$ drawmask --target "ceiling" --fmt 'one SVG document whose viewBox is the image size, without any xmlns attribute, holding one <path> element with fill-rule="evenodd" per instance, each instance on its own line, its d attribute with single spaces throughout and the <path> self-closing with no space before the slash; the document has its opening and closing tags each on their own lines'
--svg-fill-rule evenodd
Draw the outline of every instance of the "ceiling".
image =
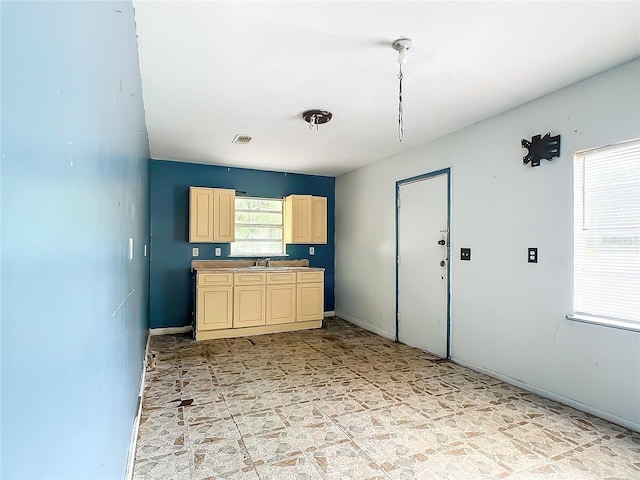
<svg viewBox="0 0 640 480">
<path fill-rule="evenodd" d="M 640 2 L 589 1 L 547 2 L 497 2 L 475 1 L 386 2 L 370 1 L 340 2 L 148 1 L 134 0 L 145 110 L 152 158 L 335 176 L 423 144 L 622 63 L 640 55 Z M 398 63 L 391 42 L 402 35 L 414 40 L 403 69 L 404 140 L 398 140 Z M 315 107 L 333 112 L 333 120 L 312 132 L 301 117 L 302 112 Z M 253 137 L 247 145 L 231 143 L 237 133 Z"/>
</svg>

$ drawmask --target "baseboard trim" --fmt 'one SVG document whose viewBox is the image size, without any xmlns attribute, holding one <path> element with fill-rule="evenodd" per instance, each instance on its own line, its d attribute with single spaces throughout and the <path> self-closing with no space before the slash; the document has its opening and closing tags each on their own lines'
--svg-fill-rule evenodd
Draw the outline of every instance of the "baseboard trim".
<svg viewBox="0 0 640 480">
<path fill-rule="evenodd" d="M 370 332 L 381 336 L 391 340 L 395 340 L 395 332 L 390 330 L 382 325 L 363 319 L 349 316 L 343 313 L 337 312 L 335 315 Z"/>
<path fill-rule="evenodd" d="M 503 381 L 507 383 L 524 389 L 546 398 L 596 416 L 636 432 L 640 432 L 640 424 L 623 418 L 572 399 L 557 394 L 493 371 L 492 370 L 452 358 L 451 360 L 457 364 L 485 374 Z"/>
<path fill-rule="evenodd" d="M 149 329 L 150 336 L 162 335 L 177 334 L 191 332 L 193 327 L 189 324 L 188 326 L 178 327 L 173 327 L 153 328 Z"/>
<path fill-rule="evenodd" d="M 335 310 L 333 311 L 325 311 L 324 313 L 324 317 L 331 317 L 336 315 Z"/>
<path fill-rule="evenodd" d="M 134 417 L 132 432 L 128 454 L 126 474 L 125 479 L 128 480 L 133 480 L 133 474 L 138 433 L 139 432 L 140 420 L 142 409 L 142 403 L 146 378 L 146 362 L 149 349 L 151 334 L 148 332 L 142 365 L 142 369 L 136 416 Z"/>
</svg>

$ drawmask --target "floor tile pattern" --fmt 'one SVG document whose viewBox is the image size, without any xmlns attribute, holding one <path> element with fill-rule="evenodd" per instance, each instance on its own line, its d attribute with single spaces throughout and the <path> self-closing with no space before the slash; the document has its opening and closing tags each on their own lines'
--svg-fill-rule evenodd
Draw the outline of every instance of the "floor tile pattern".
<svg viewBox="0 0 640 480">
<path fill-rule="evenodd" d="M 196 342 L 183 335 L 152 336 L 150 348 L 158 353 L 157 369 L 147 374 L 134 471 L 134 480 L 292 479 L 357 480 L 380 479 L 462 480 L 479 479 L 566 479 L 621 480 L 640 479 L 640 435 L 610 423 L 418 350 L 379 337 L 335 317 L 326 320 L 323 329 L 249 337 Z"/>
</svg>

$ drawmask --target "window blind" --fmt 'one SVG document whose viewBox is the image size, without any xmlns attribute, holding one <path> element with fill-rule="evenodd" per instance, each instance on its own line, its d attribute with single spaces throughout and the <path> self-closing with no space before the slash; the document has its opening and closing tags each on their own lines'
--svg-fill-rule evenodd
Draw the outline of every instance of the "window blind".
<svg viewBox="0 0 640 480">
<path fill-rule="evenodd" d="M 574 155 L 574 308 L 576 314 L 623 320 L 640 323 L 640 140 L 635 140 L 597 149 L 579 152 Z"/>
</svg>

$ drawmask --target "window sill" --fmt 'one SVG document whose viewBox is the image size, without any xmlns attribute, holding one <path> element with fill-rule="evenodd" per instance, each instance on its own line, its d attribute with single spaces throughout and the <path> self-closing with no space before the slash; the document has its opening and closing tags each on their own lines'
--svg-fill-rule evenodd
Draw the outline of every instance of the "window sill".
<svg viewBox="0 0 640 480">
<path fill-rule="evenodd" d="M 290 256 L 287 254 L 274 253 L 268 254 L 253 254 L 247 253 L 249 254 L 232 254 L 228 255 L 228 258 L 258 258 L 260 259 L 277 257 L 275 258 L 286 257 Z"/>
<path fill-rule="evenodd" d="M 568 320 L 614 328 L 636 332 L 640 332 L 640 324 L 634 321 L 595 316 L 580 314 L 572 314 L 565 316 Z"/>
</svg>

